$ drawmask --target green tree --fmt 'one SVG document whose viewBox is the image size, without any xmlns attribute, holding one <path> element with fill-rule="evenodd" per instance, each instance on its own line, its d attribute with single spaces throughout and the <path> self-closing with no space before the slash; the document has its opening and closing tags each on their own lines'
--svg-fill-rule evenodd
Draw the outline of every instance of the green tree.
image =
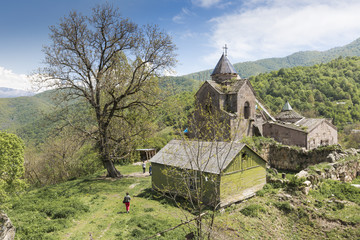
<svg viewBox="0 0 360 240">
<path fill-rule="evenodd" d="M 26 183 L 22 179 L 24 172 L 24 145 L 22 140 L 18 137 L 16 135 L 4 132 L 0 132 L 0 201 L 5 200 L 8 195 L 14 193 L 21 191 L 25 187 Z"/>
<path fill-rule="evenodd" d="M 58 25 L 50 27 L 50 35 L 51 45 L 44 47 L 46 67 L 40 70 L 37 81 L 41 86 L 61 90 L 63 103 L 72 100 L 82 100 L 88 104 L 90 116 L 95 124 L 90 128 L 78 128 L 96 141 L 101 160 L 109 177 L 121 177 L 120 173 L 114 166 L 112 157 L 111 148 L 117 142 L 121 142 L 122 138 L 112 135 L 111 129 L 115 119 L 121 119 L 127 121 L 126 111 L 136 111 L 138 107 L 146 108 L 155 104 L 149 101 L 148 97 L 156 95 L 154 77 L 161 74 L 175 64 L 175 47 L 170 36 L 162 31 L 155 25 L 148 25 L 141 27 L 120 15 L 118 10 L 107 4 L 94 7 L 92 15 L 88 17 L 76 12 L 71 12 L 68 16 L 63 18 Z"/>
</svg>

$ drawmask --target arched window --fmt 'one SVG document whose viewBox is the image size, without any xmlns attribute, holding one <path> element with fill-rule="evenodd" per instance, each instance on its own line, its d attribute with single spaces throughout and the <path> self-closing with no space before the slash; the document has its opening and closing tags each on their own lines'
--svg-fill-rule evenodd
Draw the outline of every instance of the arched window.
<svg viewBox="0 0 360 240">
<path fill-rule="evenodd" d="M 250 116 L 250 106 L 249 102 L 245 102 L 244 107 L 244 119 L 248 119 Z"/>
</svg>

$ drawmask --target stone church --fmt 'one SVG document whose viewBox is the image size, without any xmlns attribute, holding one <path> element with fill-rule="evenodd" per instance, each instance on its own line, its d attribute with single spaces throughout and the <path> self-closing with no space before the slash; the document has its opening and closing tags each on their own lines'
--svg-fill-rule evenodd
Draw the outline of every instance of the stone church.
<svg viewBox="0 0 360 240">
<path fill-rule="evenodd" d="M 337 130 L 330 120 L 324 119 L 305 118 L 293 110 L 288 102 L 284 106 L 282 112 L 278 114 L 275 118 L 271 116 L 264 106 L 257 100 L 255 91 L 248 79 L 241 78 L 226 56 L 226 52 L 224 52 L 214 69 L 211 75 L 211 80 L 206 81 L 197 92 L 195 96 L 196 107 L 194 117 L 190 123 L 190 137 L 208 140 L 227 141 L 232 140 L 236 141 L 248 136 L 262 136 L 273 138 L 277 141 L 287 145 L 294 145 L 308 149 L 315 148 L 319 146 L 337 144 Z"/>
</svg>

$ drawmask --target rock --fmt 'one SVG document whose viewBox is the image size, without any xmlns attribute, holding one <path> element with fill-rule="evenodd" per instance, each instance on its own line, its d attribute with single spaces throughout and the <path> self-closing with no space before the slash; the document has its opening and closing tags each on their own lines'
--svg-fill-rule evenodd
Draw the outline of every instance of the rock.
<svg viewBox="0 0 360 240">
<path fill-rule="evenodd" d="M 308 195 L 311 188 L 310 186 L 308 187 L 304 187 L 302 190 L 302 192 L 306 195 Z"/>
<path fill-rule="evenodd" d="M 353 180 L 352 177 L 351 177 L 348 175 L 347 174 L 344 178 L 344 182 L 351 182 Z"/>
<path fill-rule="evenodd" d="M 300 178 L 304 177 L 305 178 L 309 175 L 307 171 L 303 170 L 301 171 L 295 175 L 296 177 Z"/>
<path fill-rule="evenodd" d="M 14 226 L 12 224 L 10 220 L 6 214 L 2 213 L 0 213 L 0 240 L 12 240 L 15 238 L 15 234 L 16 230 Z"/>
<path fill-rule="evenodd" d="M 357 149 L 353 148 L 349 148 L 351 149 L 347 149 L 346 152 L 347 154 L 352 155 L 357 155 L 358 152 Z"/>
<path fill-rule="evenodd" d="M 284 193 L 280 193 L 276 195 L 279 197 L 279 200 L 288 200 L 292 199 L 292 196 L 289 194 Z"/>
<path fill-rule="evenodd" d="M 311 185 L 311 181 L 307 180 L 302 183 L 305 185 L 307 186 L 305 187 L 310 187 Z"/>
<path fill-rule="evenodd" d="M 336 158 L 334 154 L 332 153 L 330 153 L 326 158 L 327 161 L 330 162 L 335 162 L 336 160 Z"/>
</svg>

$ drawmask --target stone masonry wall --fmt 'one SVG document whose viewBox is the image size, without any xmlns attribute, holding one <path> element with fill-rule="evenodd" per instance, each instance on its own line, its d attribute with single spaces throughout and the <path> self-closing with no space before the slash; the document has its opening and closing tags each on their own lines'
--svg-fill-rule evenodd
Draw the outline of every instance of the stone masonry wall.
<svg viewBox="0 0 360 240">
<path fill-rule="evenodd" d="M 271 167 L 273 168 L 286 170 L 299 171 L 311 165 L 314 165 L 323 162 L 334 162 L 340 158 L 344 155 L 340 147 L 332 146 L 316 149 L 310 151 L 303 149 L 290 147 L 277 144 L 271 144 L 266 146 L 263 146 L 261 156 L 268 161 Z"/>
<path fill-rule="evenodd" d="M 321 169 L 317 169 L 315 165 L 314 168 L 316 169 L 306 169 L 299 172 L 296 176 L 300 178 L 300 177 L 304 177 L 311 182 L 312 185 L 315 185 L 323 179 L 329 179 L 341 181 L 346 182 L 351 182 L 357 177 L 360 172 L 360 154 L 358 157 L 352 160 L 346 161 L 341 161 L 333 163 L 329 163 L 326 165 L 321 167 Z"/>
</svg>

